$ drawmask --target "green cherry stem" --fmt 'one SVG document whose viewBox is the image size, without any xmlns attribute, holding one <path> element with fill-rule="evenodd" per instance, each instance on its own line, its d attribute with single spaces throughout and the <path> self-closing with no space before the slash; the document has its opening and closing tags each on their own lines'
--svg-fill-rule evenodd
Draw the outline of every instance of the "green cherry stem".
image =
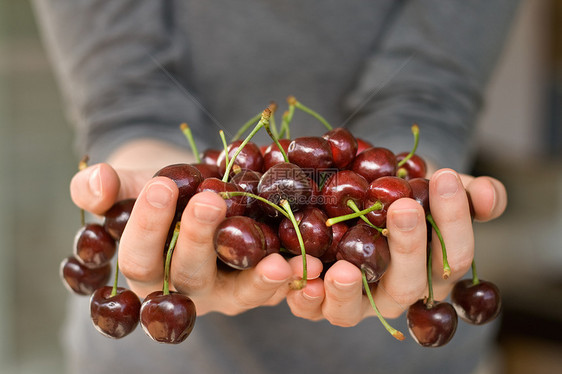
<svg viewBox="0 0 562 374">
<path fill-rule="evenodd" d="M 277 135 L 274 134 L 272 130 L 273 129 L 271 125 L 267 123 L 263 125 L 265 129 L 268 134 L 277 146 L 282 155 L 284 159 L 284 161 L 288 163 L 289 161 L 288 157 L 285 151 L 281 145 L 278 139 Z M 273 117 L 274 116 L 270 117 L 273 118 Z"/>
<path fill-rule="evenodd" d="M 225 135 L 223 130 L 220 130 L 219 133 L 220 138 L 223 145 L 223 147 L 225 154 L 225 164 L 228 165 L 229 163 L 228 146 L 226 140 Z"/>
<path fill-rule="evenodd" d="M 168 248 L 165 261 L 164 277 L 163 288 L 163 295 L 169 295 L 170 270 L 171 260 L 174 249 L 179 235 L 180 229 L 180 222 L 177 222 L 175 226 L 172 238 Z"/>
<path fill-rule="evenodd" d="M 260 196 L 253 194 L 249 192 L 239 191 L 235 191 L 229 192 L 223 191 L 225 192 L 219 192 L 219 195 L 224 199 L 228 199 L 235 196 L 243 196 L 253 198 L 269 205 L 278 211 L 287 218 L 290 219 L 290 218 L 286 211 L 277 205 L 266 199 Z"/>
<path fill-rule="evenodd" d="M 290 96 L 287 100 L 289 104 L 289 105 L 293 105 L 300 110 L 312 116 L 322 123 L 326 128 L 329 131 L 333 129 L 333 127 L 329 124 L 325 118 L 320 115 L 320 114 L 299 102 L 294 96 Z"/>
<path fill-rule="evenodd" d="M 473 258 L 472 265 L 472 281 L 473 285 L 476 285 L 480 283 L 477 273 L 476 268 L 475 260 Z"/>
<path fill-rule="evenodd" d="M 448 263 L 446 246 L 440 231 L 431 214 L 432 213 L 428 213 L 426 216 L 426 220 L 430 223 L 432 227 L 435 231 L 438 237 L 442 249 L 443 265 L 443 276 L 442 274 L 443 279 L 448 279 L 451 274 L 451 269 L 449 263 Z"/>
<path fill-rule="evenodd" d="M 300 230 L 299 225 L 294 216 L 290 206 L 286 199 L 280 202 L 281 207 L 286 211 L 289 219 L 292 223 L 296 233 L 298 241 L 300 246 L 303 265 L 303 270 L 302 279 L 294 281 L 290 286 L 292 289 L 299 290 L 305 287 L 307 280 L 307 267 L 306 252 L 304 244 Z"/>
<path fill-rule="evenodd" d="M 361 219 L 371 227 L 374 228 L 385 237 L 388 236 L 388 229 L 384 228 L 381 228 L 374 225 L 366 218 L 364 214 L 360 214 L 361 213 L 361 212 L 353 200 L 348 200 L 347 202 L 347 206 L 354 211 L 354 212 L 359 214 L 359 218 Z M 381 207 L 377 209 L 373 209 L 373 210 L 377 210 L 382 209 L 382 205 Z M 376 202 L 374 205 L 381 202 Z M 369 209 L 371 208 L 366 208 Z"/>
<path fill-rule="evenodd" d="M 382 204 L 378 201 L 374 204 L 367 208 L 359 211 L 359 209 L 353 200 L 347 200 L 347 206 L 354 210 L 354 213 L 344 215 L 330 218 L 326 222 L 326 226 L 331 226 L 337 223 L 360 217 L 372 211 L 382 209 Z M 366 221 L 372 225 L 368 220 Z"/>
<path fill-rule="evenodd" d="M 197 148 L 190 127 L 186 124 L 188 123 L 181 123 L 180 128 L 187 140 L 190 145 L 192 152 L 194 155 L 197 162 L 197 163 L 201 163 L 201 159 Z"/>
<path fill-rule="evenodd" d="M 427 248 L 427 269 L 428 293 L 428 297 L 425 303 L 428 308 L 432 308 L 433 307 L 434 299 L 432 283 L 432 253 L 431 248 L 429 245 Z"/>
<path fill-rule="evenodd" d="M 415 153 L 417 149 L 419 141 L 419 125 L 415 124 L 411 126 L 412 133 L 414 136 L 414 145 L 410 153 L 396 165 L 398 166 L 396 167 L 401 168 Z M 400 174 L 400 169 L 399 169 L 398 173 Z"/>
<path fill-rule="evenodd" d="M 277 130 L 277 128 L 275 118 L 275 114 L 277 110 L 278 107 L 276 102 L 272 101 L 268 107 L 271 111 L 270 123 L 270 127 L 271 131 L 275 138 L 279 137 Z"/>
<path fill-rule="evenodd" d="M 259 121 L 262 115 L 261 111 L 260 113 L 259 113 L 253 117 L 243 125 L 242 126 L 234 136 L 231 141 L 233 141 L 237 140 L 254 124 L 258 121 Z"/>
<path fill-rule="evenodd" d="M 365 292 L 369 300 L 371 305 L 380 321 L 388 332 L 397 339 L 401 341 L 405 339 L 403 333 L 397 330 L 390 325 L 384 318 L 378 309 L 373 299 L 369 284 L 366 277 L 364 270 L 361 270 L 362 275 L 362 279 Z"/>
<path fill-rule="evenodd" d="M 246 145 L 261 128 L 269 124 L 269 119 L 271 115 L 271 111 L 268 107 L 261 113 L 261 118 L 254 128 L 250 133 L 238 147 L 236 151 L 233 155 L 231 159 L 227 164 L 226 168 L 225 173 L 222 180 L 223 182 L 227 182 L 229 177 L 230 172 L 234 164 L 236 158 L 242 150 Z"/>
<path fill-rule="evenodd" d="M 114 281 L 112 289 L 110 296 L 111 297 L 115 296 L 117 293 L 118 280 L 119 268 L 118 262 L 117 260 L 115 270 Z"/>
</svg>

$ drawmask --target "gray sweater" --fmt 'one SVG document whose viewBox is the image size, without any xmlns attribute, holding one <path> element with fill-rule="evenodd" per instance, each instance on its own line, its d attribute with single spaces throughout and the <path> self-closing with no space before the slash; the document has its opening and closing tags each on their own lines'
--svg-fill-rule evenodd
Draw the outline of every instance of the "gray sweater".
<svg viewBox="0 0 562 374">
<path fill-rule="evenodd" d="M 77 130 L 77 149 L 99 162 L 124 141 L 139 137 L 155 137 L 186 146 L 177 125 L 188 121 L 200 148 L 219 146 L 218 129 L 223 129 L 227 136 L 274 99 L 282 108 L 289 93 L 324 115 L 334 126 L 347 126 L 354 134 L 398 152 L 411 149 L 410 125 L 417 122 L 421 127 L 420 153 L 440 165 L 463 171 L 469 166 L 473 150 L 474 125 L 483 102 L 483 93 L 518 3 L 514 0 L 380 0 L 376 1 L 296 0 L 181 1 L 165 0 L 35 0 L 36 11 L 68 108 L 70 118 Z M 148 340 L 140 329 L 122 341 L 110 341 L 96 333 L 88 321 L 87 300 L 72 298 L 65 340 L 71 367 L 78 372 L 239 373 L 338 373 L 356 370 L 378 373 L 471 372 L 488 349 L 494 326 L 472 327 L 461 323 L 454 340 L 442 349 L 421 349 L 411 339 L 398 343 L 384 331 L 376 319 L 367 319 L 355 328 L 337 328 L 325 322 L 309 322 L 292 316 L 286 306 L 256 309 L 233 318 L 214 314 L 199 318 L 192 336 L 180 346 L 162 346 Z M 297 112 L 292 129 L 292 135 L 319 135 L 325 131 L 316 120 Z M 393 323 L 403 331 L 407 330 L 403 317 Z M 267 137 L 261 133 L 256 141 L 263 144 Z"/>
</svg>

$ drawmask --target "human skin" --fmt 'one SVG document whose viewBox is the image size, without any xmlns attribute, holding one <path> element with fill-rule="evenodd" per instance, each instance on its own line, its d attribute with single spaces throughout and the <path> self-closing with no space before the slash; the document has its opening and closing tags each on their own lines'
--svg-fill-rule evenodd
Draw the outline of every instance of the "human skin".
<svg viewBox="0 0 562 374">
<path fill-rule="evenodd" d="M 276 305 L 285 299 L 294 315 L 311 320 L 325 319 L 337 326 L 353 326 L 374 313 L 366 297 L 362 293 L 361 272 L 357 267 L 343 260 L 333 264 L 321 280 L 322 262 L 315 258 L 308 256 L 308 282 L 302 290 L 289 290 L 289 282 L 302 276 L 302 264 L 299 256 L 287 261 L 278 254 L 270 254 L 254 268 L 242 271 L 224 272 L 217 268 L 212 234 L 224 217 L 226 205 L 221 197 L 211 192 L 204 192 L 193 196 L 183 214 L 181 229 L 172 260 L 171 275 L 172 288 L 189 295 L 195 302 L 199 316 L 214 311 L 232 316 L 261 305 Z M 163 286 L 163 248 L 176 205 L 177 187 L 172 180 L 162 177 L 151 178 L 157 170 L 168 164 L 193 161 L 192 155 L 185 150 L 153 139 L 137 139 L 123 145 L 110 156 L 107 162 L 93 165 L 75 175 L 70 184 L 71 197 L 77 206 L 95 214 L 103 214 L 114 202 L 135 196 L 137 201 L 119 245 L 119 267 L 134 292 L 141 298 Z M 504 184 L 493 178 L 461 175 L 450 169 L 441 169 L 432 173 L 430 181 L 431 212 L 443 235 L 452 272 L 447 280 L 442 279 L 441 248 L 438 240 L 432 240 L 434 295 L 437 300 L 446 298 L 453 286 L 470 268 L 474 252 L 474 239 L 468 197 L 472 200 L 475 220 L 485 222 L 502 215 L 508 202 Z M 415 200 L 406 198 L 395 201 L 389 208 L 387 218 L 388 238 L 392 261 L 387 271 L 374 291 L 374 299 L 381 313 L 388 318 L 398 317 L 412 304 L 427 293 L 426 268 L 426 223 L 422 207 Z"/>
</svg>

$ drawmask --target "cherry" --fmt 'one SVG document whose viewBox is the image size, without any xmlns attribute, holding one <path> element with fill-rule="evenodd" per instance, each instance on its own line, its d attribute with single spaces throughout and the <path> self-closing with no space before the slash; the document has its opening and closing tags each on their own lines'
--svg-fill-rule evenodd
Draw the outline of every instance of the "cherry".
<svg viewBox="0 0 562 374">
<path fill-rule="evenodd" d="M 457 282 L 454 287 L 451 294 L 451 301 L 459 317 L 466 322 L 477 325 L 481 325 L 493 320 L 499 315 L 502 305 L 500 292 L 496 285 L 488 281 L 480 280 L 475 284 L 472 279 L 465 279 Z"/>
<path fill-rule="evenodd" d="M 79 261 L 85 266 L 89 268 L 97 268 L 102 267 L 108 264 L 116 252 L 116 246 L 115 239 L 106 231 L 102 225 L 94 223 L 89 223 L 82 227 L 75 236 L 74 251 L 76 258 Z"/>
<path fill-rule="evenodd" d="M 60 267 L 60 275 L 63 282 L 68 289 L 80 295 L 90 295 L 97 289 L 107 284 L 111 275 L 111 266 L 109 263 L 101 267 L 93 269 L 84 266 L 73 256 L 69 256 L 62 261 Z"/>
<path fill-rule="evenodd" d="M 374 146 L 373 144 L 365 140 L 360 138 L 356 138 L 357 143 L 357 147 L 356 156 L 365 150 Z"/>
<path fill-rule="evenodd" d="M 253 267 L 266 256 L 266 241 L 263 233 L 256 221 L 251 218 L 244 216 L 233 216 L 226 219 L 220 223 L 215 232 L 214 239 L 214 244 L 218 258 L 233 268 L 241 270 Z"/>
<path fill-rule="evenodd" d="M 252 142 L 247 142 L 247 143 L 236 157 L 234 165 L 238 165 L 241 169 L 247 169 L 262 172 L 263 168 L 263 157 L 257 145 Z M 229 159 L 230 161 L 232 159 L 243 141 L 241 140 L 236 140 L 227 146 Z M 220 154 L 217 160 L 217 164 L 219 168 L 219 173 L 223 176 L 226 170 L 226 157 L 225 159 L 226 152 L 223 150 Z"/>
<path fill-rule="evenodd" d="M 216 166 L 218 162 L 217 163 L 221 150 L 211 149 L 206 149 L 201 153 L 200 157 L 201 161 L 200 163 L 203 164 Z"/>
<path fill-rule="evenodd" d="M 261 229 L 264 236 L 266 249 L 266 255 L 273 253 L 280 253 L 280 240 L 275 230 L 268 224 L 258 221 L 257 224 Z"/>
<path fill-rule="evenodd" d="M 396 166 L 397 164 L 395 155 L 388 149 L 380 147 L 373 147 L 365 150 L 356 156 L 351 165 L 350 169 L 361 175 L 369 182 L 384 176 L 394 176 L 396 173 Z"/>
<path fill-rule="evenodd" d="M 157 342 L 173 344 L 178 344 L 184 341 L 189 335 L 194 328 L 196 317 L 196 309 L 194 303 L 188 296 L 176 292 L 172 292 L 165 294 L 161 291 L 155 291 L 146 296 L 141 306 L 140 313 L 140 322 L 143 329 L 148 336 Z"/>
<path fill-rule="evenodd" d="M 240 187 L 233 183 L 229 182 L 225 182 L 217 178 L 207 178 L 197 187 L 197 192 L 207 191 L 211 191 L 216 193 L 225 192 L 231 192 L 240 191 Z M 243 215 L 246 210 L 245 197 L 241 196 L 233 196 L 224 200 L 227 206 L 226 217 L 236 216 Z"/>
<path fill-rule="evenodd" d="M 353 213 L 353 211 L 348 205 L 350 201 L 361 207 L 366 196 L 367 189 L 369 185 L 367 181 L 360 175 L 350 170 L 342 170 L 333 175 L 327 180 L 322 189 L 321 194 L 323 197 L 324 209 L 329 217 L 335 217 Z"/>
<path fill-rule="evenodd" d="M 376 229 L 364 224 L 358 224 L 348 229 L 341 239 L 337 249 L 336 259 L 341 260 L 345 260 L 355 265 L 365 273 L 366 278 L 369 283 L 373 283 L 380 279 L 388 267 L 390 260 L 390 253 L 388 243 L 386 237 L 382 236 Z"/>
<path fill-rule="evenodd" d="M 181 215 L 191 197 L 196 193 L 199 185 L 204 180 L 198 169 L 191 165 L 182 163 L 169 165 L 156 172 L 154 176 L 163 176 L 172 179 L 176 184 L 178 188 L 178 197 L 176 207 L 176 212 L 175 214 L 177 217 Z"/>
<path fill-rule="evenodd" d="M 320 258 L 321 261 L 326 264 L 335 262 L 337 258 L 336 259 L 338 245 L 344 235 L 348 231 L 348 227 L 345 223 L 341 222 L 335 224 L 331 226 L 332 230 L 332 242 L 326 251 Z"/>
<path fill-rule="evenodd" d="M 290 162 L 296 164 L 307 171 L 330 168 L 333 164 L 333 157 L 330 143 L 322 137 L 300 137 L 293 140 L 289 145 L 287 153 Z"/>
<path fill-rule="evenodd" d="M 234 175 L 231 179 L 231 183 L 235 184 L 242 190 L 253 194 L 257 194 L 257 188 L 262 176 L 262 173 L 247 169 L 245 169 Z M 256 199 L 249 197 L 245 197 L 244 199 L 247 207 L 246 210 L 248 214 L 253 216 L 253 218 L 259 216 L 258 212 L 262 212 L 257 208 Z"/>
<path fill-rule="evenodd" d="M 121 338 L 134 331 L 139 322 L 139 318 L 141 303 L 136 294 L 130 290 L 118 286 L 114 295 L 112 295 L 113 287 L 109 286 L 104 286 L 96 290 L 92 295 L 90 299 L 90 313 L 92 321 L 96 329 L 105 336 L 115 338 Z"/>
<path fill-rule="evenodd" d="M 298 224 L 299 229 L 303 238 L 306 253 L 315 257 L 320 257 L 325 253 L 332 243 L 332 228 L 325 225 L 325 222 L 328 218 L 324 212 L 317 208 L 309 206 L 303 210 L 295 213 L 294 216 Z M 284 248 L 296 255 L 301 254 L 300 244 L 293 224 L 290 219 L 284 218 L 281 222 L 278 229 L 279 237 Z"/>
<path fill-rule="evenodd" d="M 274 141 L 273 143 L 266 147 L 263 152 L 264 166 L 264 170 L 267 170 L 276 164 L 285 162 L 283 155 Z M 288 150 L 289 144 L 291 143 L 291 139 L 279 139 L 279 142 L 286 153 Z"/>
<path fill-rule="evenodd" d="M 425 178 L 427 171 L 427 165 L 424 159 L 414 153 L 404 164 L 398 167 L 396 175 L 403 178 L 407 180 L 415 178 Z M 409 152 L 403 152 L 396 155 L 396 159 L 398 163 L 404 159 L 409 155 Z"/>
<path fill-rule="evenodd" d="M 287 200 L 292 210 L 296 211 L 309 203 L 312 192 L 312 187 L 310 181 L 301 168 L 294 164 L 283 162 L 273 166 L 264 173 L 258 185 L 258 195 L 274 204 L 278 205 L 281 200 Z M 258 201 L 259 206 L 267 216 L 275 218 L 280 216 L 279 211 L 262 202 Z"/>
<path fill-rule="evenodd" d="M 458 321 L 457 314 L 452 305 L 446 302 L 440 302 L 428 304 L 422 298 L 409 307 L 407 314 L 408 325 L 410 333 L 416 342 L 425 347 L 439 347 L 444 345 L 450 341 L 456 331 Z"/>
<path fill-rule="evenodd" d="M 429 198 L 429 180 L 425 178 L 414 178 L 409 180 L 409 184 L 412 190 L 412 194 L 414 199 L 424 208 L 424 212 L 426 215 L 430 213 Z"/>
<path fill-rule="evenodd" d="M 128 221 L 133 207 L 136 199 L 132 198 L 131 199 L 127 199 L 116 202 L 104 215 L 104 221 L 103 226 L 106 231 L 116 240 L 120 240 L 125 227 Z"/>
<path fill-rule="evenodd" d="M 382 203 L 382 209 L 372 211 L 366 214 L 366 218 L 374 225 L 378 227 L 384 227 L 386 224 L 386 219 L 388 207 L 395 201 L 404 197 L 413 198 L 412 190 L 408 182 L 401 178 L 393 176 L 385 176 L 372 181 L 369 185 L 364 203 L 364 208 L 367 208 L 378 202 Z"/>
<path fill-rule="evenodd" d="M 357 141 L 353 135 L 345 128 L 339 127 L 330 131 L 323 135 L 323 138 L 329 142 L 333 157 L 334 166 L 340 169 L 344 168 L 352 162 L 356 155 L 358 146 Z"/>
<path fill-rule="evenodd" d="M 221 174 L 219 173 L 219 169 L 217 165 L 213 165 L 204 163 L 193 163 L 195 164 L 190 164 L 194 167 L 200 172 L 203 180 L 209 178 L 220 178 Z"/>
</svg>

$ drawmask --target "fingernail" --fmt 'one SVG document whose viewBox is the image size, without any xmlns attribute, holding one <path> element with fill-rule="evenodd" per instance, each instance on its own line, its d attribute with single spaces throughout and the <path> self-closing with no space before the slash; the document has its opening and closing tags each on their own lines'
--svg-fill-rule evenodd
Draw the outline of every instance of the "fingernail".
<svg viewBox="0 0 562 374">
<path fill-rule="evenodd" d="M 397 228 L 401 231 L 407 232 L 413 230 L 416 226 L 418 222 L 418 212 L 413 209 L 406 209 L 402 210 L 398 210 L 393 213 L 392 220 Z"/>
<path fill-rule="evenodd" d="M 266 276 L 267 275 L 262 275 L 262 279 L 264 282 L 265 283 L 274 285 L 275 284 L 279 284 L 283 283 L 287 281 L 286 279 L 276 280 L 277 279 L 272 279 Z"/>
<path fill-rule="evenodd" d="M 342 291 L 348 291 L 353 289 L 354 288 L 358 287 L 359 283 L 360 282 L 343 283 L 336 281 L 333 282 L 333 283 L 336 288 Z"/>
<path fill-rule="evenodd" d="M 459 186 L 459 182 L 455 174 L 451 172 L 444 172 L 439 175 L 437 180 L 436 189 L 439 195 L 445 198 L 451 197 L 457 193 Z"/>
<path fill-rule="evenodd" d="M 213 205 L 202 203 L 195 203 L 193 213 L 195 217 L 200 223 L 209 224 L 214 222 L 220 217 L 221 209 Z"/>
<path fill-rule="evenodd" d="M 314 301 L 319 299 L 321 297 L 319 296 L 312 296 L 308 294 L 303 290 L 302 293 L 303 298 L 304 298 L 310 301 Z"/>
<path fill-rule="evenodd" d="M 90 175 L 88 180 L 90 192 L 96 197 L 99 197 L 101 194 L 101 186 L 100 167 L 98 166 L 91 170 Z"/>
<path fill-rule="evenodd" d="M 167 206 L 170 202 L 172 198 L 173 191 L 166 185 L 159 182 L 155 182 L 148 187 L 146 194 L 146 199 L 153 207 L 158 208 L 163 208 Z"/>
</svg>

